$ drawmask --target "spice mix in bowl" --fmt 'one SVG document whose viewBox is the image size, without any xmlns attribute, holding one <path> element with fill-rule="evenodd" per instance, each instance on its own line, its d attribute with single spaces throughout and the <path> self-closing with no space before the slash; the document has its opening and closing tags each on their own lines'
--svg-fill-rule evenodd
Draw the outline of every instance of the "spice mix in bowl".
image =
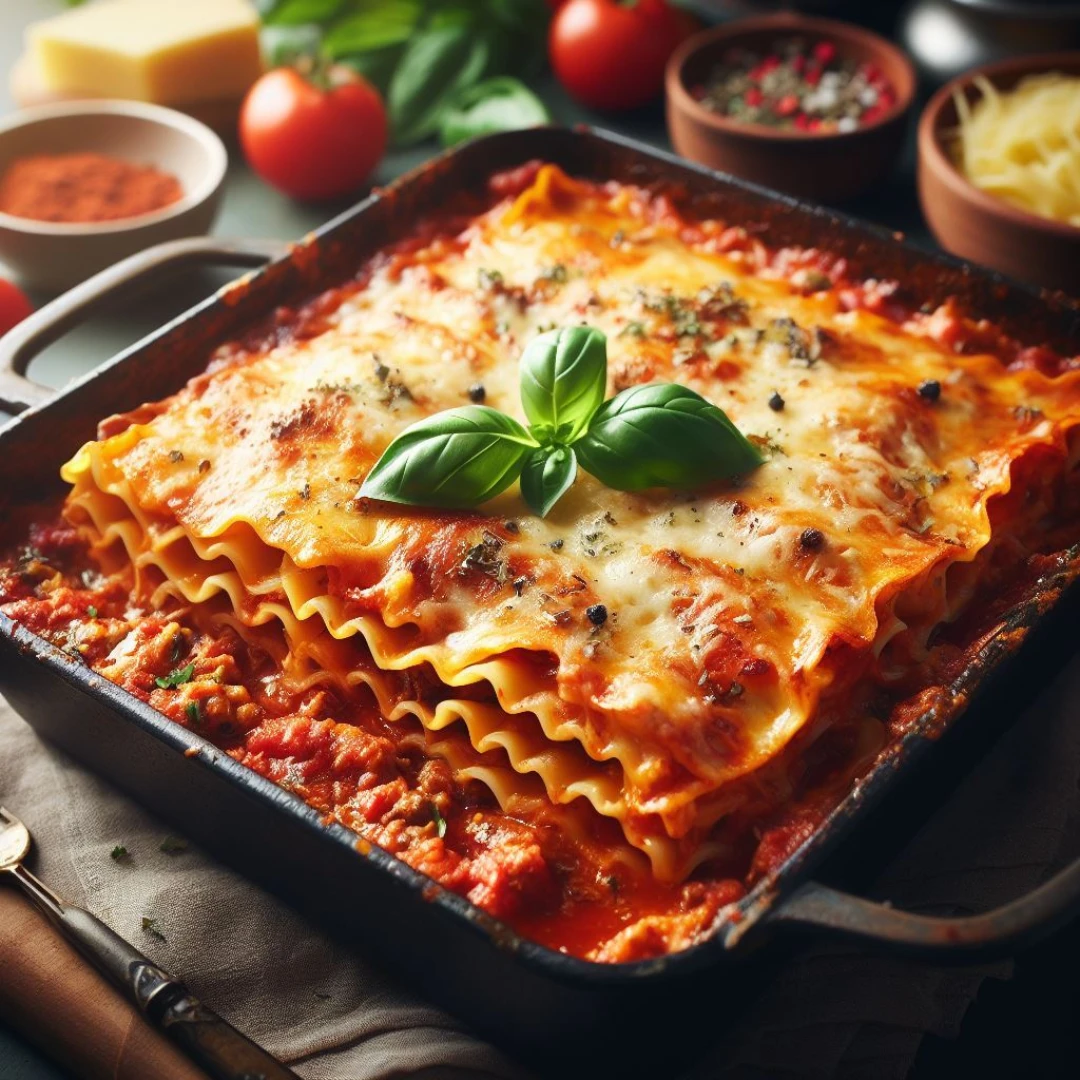
<svg viewBox="0 0 1080 1080">
<path fill-rule="evenodd" d="M 206 234 L 217 213 L 228 157 L 221 140 L 203 124 L 174 110 L 138 102 L 108 100 L 53 105 L 22 111 L 0 121 L 0 258 L 25 285 L 48 292 L 61 291 L 130 254 L 168 240 Z"/>
<path fill-rule="evenodd" d="M 685 41 L 670 59 L 666 75 L 668 128 L 675 150 L 691 160 L 797 196 L 827 202 L 840 202 L 863 193 L 881 180 L 898 158 L 916 88 L 915 70 L 906 56 L 888 41 L 863 28 L 833 20 L 787 13 L 733 21 L 703 32 Z"/>
</svg>

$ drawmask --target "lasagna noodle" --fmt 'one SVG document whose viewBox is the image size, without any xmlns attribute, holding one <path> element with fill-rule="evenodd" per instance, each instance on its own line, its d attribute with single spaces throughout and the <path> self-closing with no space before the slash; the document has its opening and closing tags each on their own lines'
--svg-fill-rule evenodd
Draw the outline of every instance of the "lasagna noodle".
<svg viewBox="0 0 1080 1080">
<path fill-rule="evenodd" d="M 935 625 L 954 616 L 971 588 L 950 586 L 952 568 L 976 563 L 992 536 L 991 505 L 1009 494 L 1014 464 L 1037 451 L 1053 476 L 1068 468 L 1067 434 L 1075 422 L 1076 376 L 1007 371 L 994 355 L 957 355 L 915 323 L 904 327 L 755 266 L 745 251 L 725 251 L 720 223 L 685 224 L 632 188 L 583 186 L 546 167 L 518 200 L 477 216 L 463 232 L 375 261 L 356 285 L 320 302 L 320 332 L 219 351 L 209 374 L 80 452 L 63 472 L 74 486 L 68 512 L 104 550 L 118 539 L 136 566 L 156 566 L 166 592 L 196 603 L 224 593 L 239 623 L 284 627 L 289 675 L 368 685 L 386 716 L 415 716 L 430 733 L 463 730 L 477 753 L 498 752 L 509 767 L 488 785 L 506 800 L 520 777 L 536 777 L 555 805 L 585 800 L 600 816 L 615 819 L 661 878 L 678 878 L 711 853 L 709 831 L 724 815 L 783 796 L 791 763 L 784 749 L 824 728 L 860 680 L 889 677 L 920 659 Z M 482 380 L 488 403 L 520 417 L 516 355 L 540 326 L 594 324 L 608 333 L 612 389 L 661 377 L 684 382 L 715 401 L 768 449 L 770 460 L 736 489 L 630 494 L 611 491 L 584 475 L 545 521 L 525 516 L 515 490 L 475 514 L 418 511 L 357 501 L 356 487 L 391 437 L 423 415 L 462 403 L 468 386 Z M 445 691 L 434 707 L 410 696 L 409 672 L 430 668 Z M 915 389 L 926 380 L 939 385 L 941 401 L 930 401 Z M 600 603 L 609 617 L 600 628 L 585 613 Z M 775 392 L 787 403 L 780 415 L 766 404 Z"/>
</svg>

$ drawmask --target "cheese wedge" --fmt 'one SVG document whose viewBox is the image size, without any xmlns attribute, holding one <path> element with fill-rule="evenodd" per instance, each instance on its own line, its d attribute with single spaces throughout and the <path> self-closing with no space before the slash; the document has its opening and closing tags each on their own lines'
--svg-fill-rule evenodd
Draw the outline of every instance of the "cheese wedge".
<svg viewBox="0 0 1080 1080">
<path fill-rule="evenodd" d="M 29 58 L 47 90 L 63 96 L 126 98 L 174 106 L 240 97 L 261 72 L 257 13 L 247 0 L 102 0 L 32 25 L 26 32 Z"/>
</svg>

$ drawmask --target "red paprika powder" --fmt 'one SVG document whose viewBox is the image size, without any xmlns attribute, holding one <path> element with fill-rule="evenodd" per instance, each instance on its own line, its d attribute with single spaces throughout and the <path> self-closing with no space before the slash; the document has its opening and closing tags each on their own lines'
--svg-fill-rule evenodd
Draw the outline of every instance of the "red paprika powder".
<svg viewBox="0 0 1080 1080">
<path fill-rule="evenodd" d="M 177 178 L 152 166 L 136 164 L 97 153 L 84 152 L 53 155 L 34 155 L 15 160 L 0 178 L 0 211 L 16 216 L 50 222 L 86 223 L 116 220 L 155 212 L 182 198 L 183 191 Z"/>
</svg>

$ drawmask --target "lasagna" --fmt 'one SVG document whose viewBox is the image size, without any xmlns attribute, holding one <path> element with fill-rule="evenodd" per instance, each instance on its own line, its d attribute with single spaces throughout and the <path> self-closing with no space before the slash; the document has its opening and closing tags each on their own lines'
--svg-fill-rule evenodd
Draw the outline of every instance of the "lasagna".
<svg viewBox="0 0 1080 1080">
<path fill-rule="evenodd" d="M 905 302 L 893 283 L 854 278 L 844 260 L 814 249 L 772 249 L 739 223 L 701 219 L 663 192 L 572 179 L 553 166 L 537 164 L 493 178 L 485 206 L 432 223 L 364 263 L 354 278 L 215 351 L 204 372 L 171 397 L 108 420 L 62 469 L 70 489 L 59 519 L 30 525 L 30 544 L 11 548 L 0 590 L 4 611 L 82 656 L 92 667 L 352 829 L 546 945 L 600 961 L 626 961 L 682 948 L 708 933 L 727 905 L 793 851 L 894 737 L 904 705 L 939 683 L 993 596 L 1077 538 L 1074 428 L 1080 415 L 1080 359 L 1014 340 L 949 303 L 933 308 Z M 599 328 L 609 340 L 609 393 L 658 380 L 682 383 L 722 408 L 767 460 L 742 480 L 690 491 L 615 492 L 584 473 L 545 519 L 528 512 L 515 486 L 474 512 L 413 508 L 360 497 L 361 483 L 388 444 L 409 425 L 440 410 L 481 401 L 521 419 L 517 357 L 539 331 L 580 323 Z"/>
</svg>

